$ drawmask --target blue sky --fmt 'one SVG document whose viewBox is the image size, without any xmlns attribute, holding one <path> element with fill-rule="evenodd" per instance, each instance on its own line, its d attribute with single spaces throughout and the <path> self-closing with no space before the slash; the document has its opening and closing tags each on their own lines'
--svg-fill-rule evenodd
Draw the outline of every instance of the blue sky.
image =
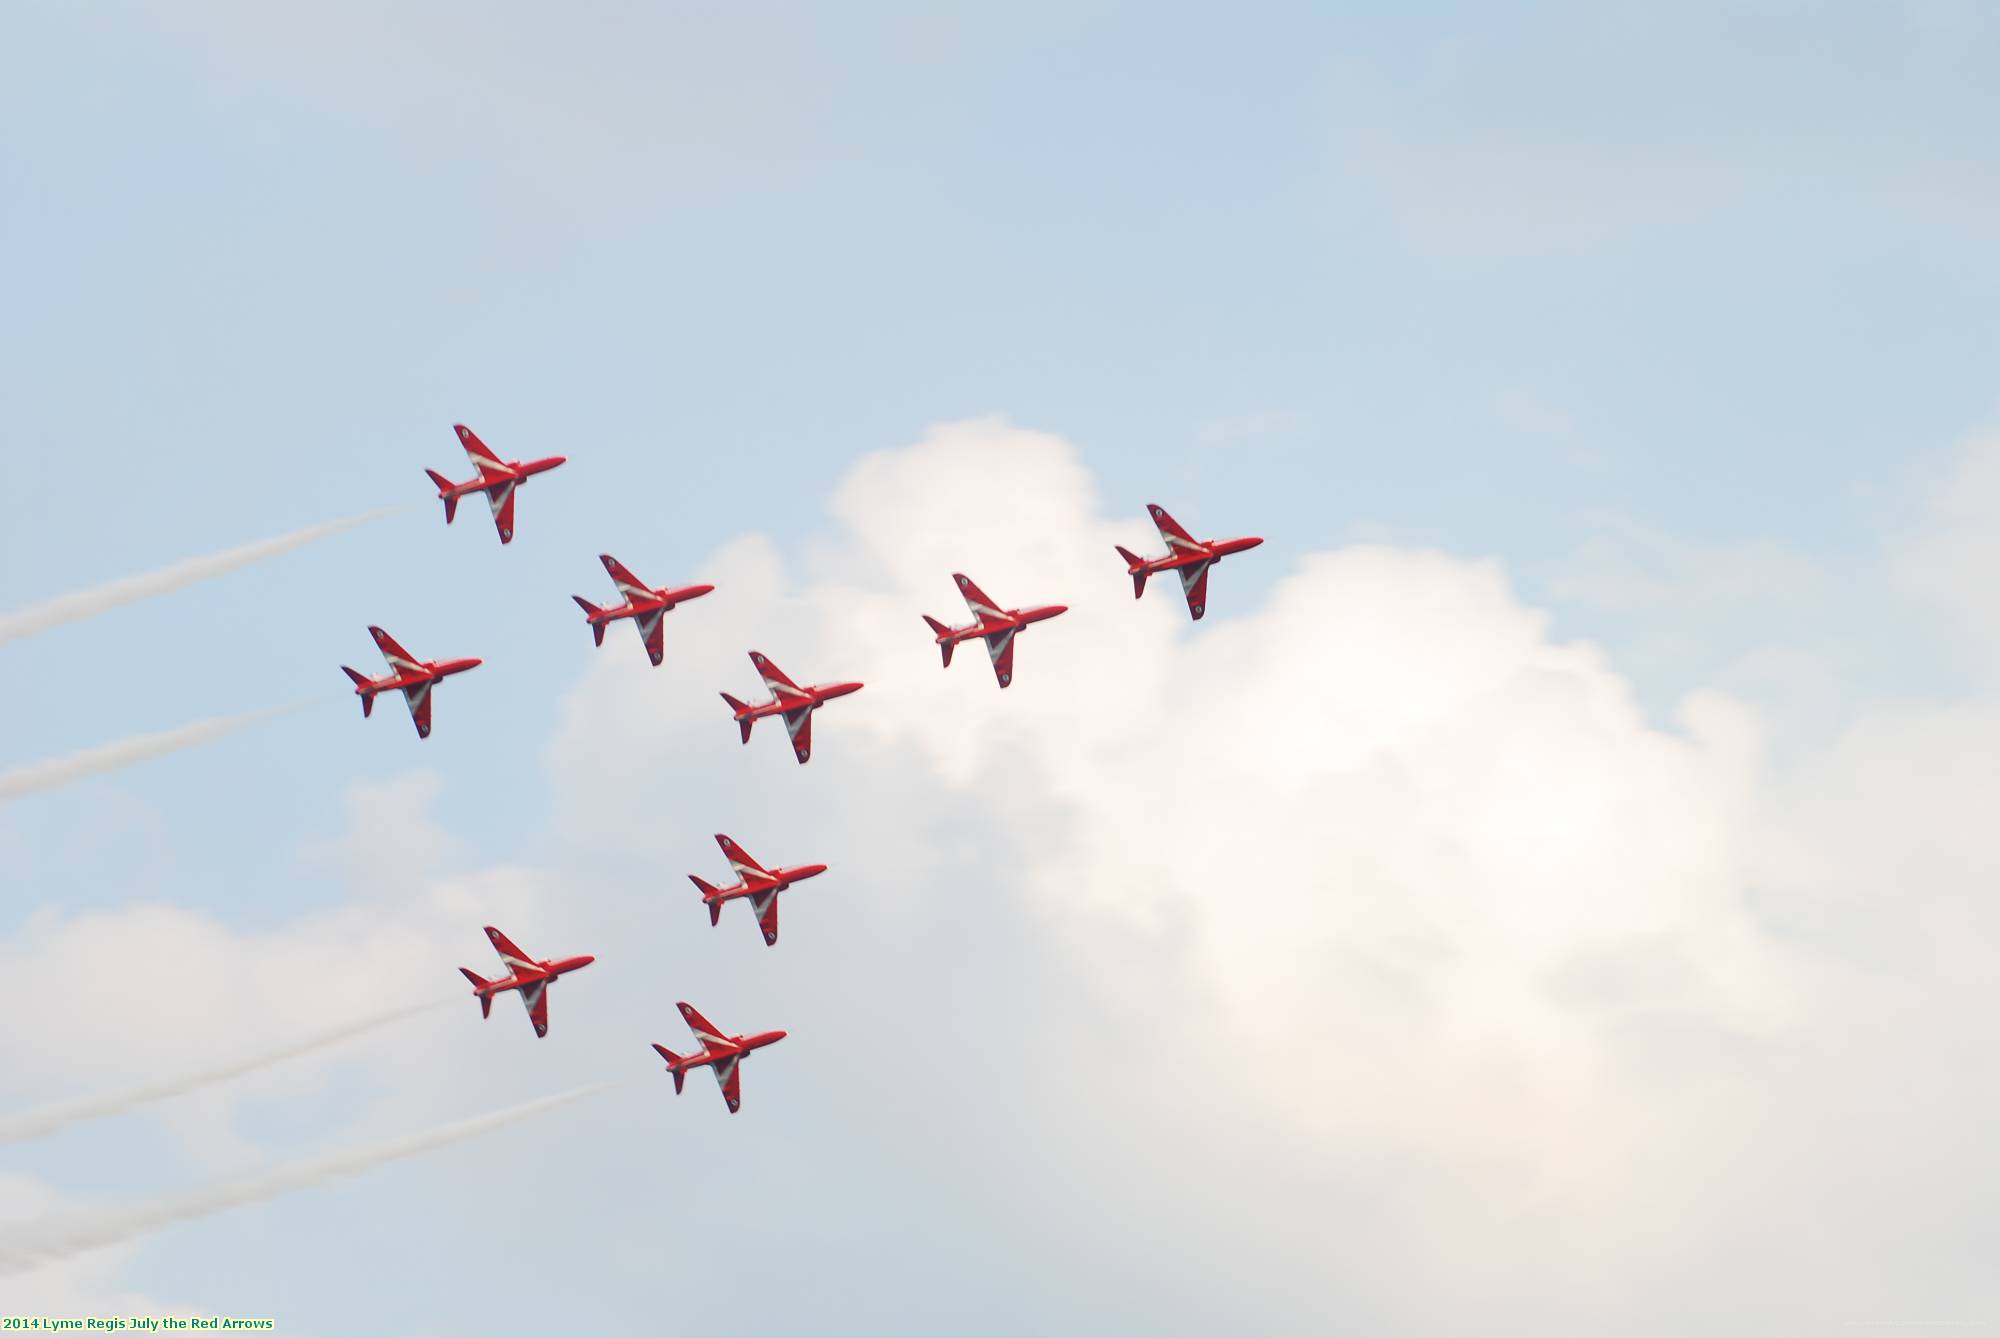
<svg viewBox="0 0 2000 1338">
<path fill-rule="evenodd" d="M 0 243 L 13 258 L 0 318 L 8 464 L 0 511 L 0 609 L 384 504 L 407 510 L 257 568 L 0 648 L 8 689 L 0 767 L 237 709 L 310 701 L 308 709 L 197 750 L 0 810 L 0 927 L 163 902 L 252 938 L 351 902 L 352 793 L 430 778 L 441 872 L 519 865 L 599 907 L 574 923 L 619 934 L 620 886 L 699 871 L 716 823 L 778 862 L 814 860 L 784 816 L 803 804 L 863 821 L 755 742 L 738 751 L 712 692 L 750 683 L 698 677 L 678 648 L 723 632 L 741 535 L 768 536 L 796 594 L 866 547 L 827 508 L 861 457 L 988 414 L 1071 442 L 1103 516 L 1135 526 L 1158 500 L 1199 533 L 1268 537 L 1214 576 L 1216 611 L 1249 618 L 1314 554 L 1362 541 L 1495 561 L 1554 641 L 1598 644 L 1655 731 L 1679 732 L 1686 694 L 1721 689 L 1761 713 L 1784 765 L 1805 768 L 1873 703 L 1982 701 L 1991 674 L 1943 602 L 1912 596 L 1896 574 L 1967 442 L 1991 427 L 2000 332 L 1998 23 L 1978 5 L 1254 7 L 754 8 L 367 4 L 309 13 L 190 0 L 112 14 L 30 2 L 0 20 Z M 705 1280 L 659 1280 L 680 1244 L 591 1231 L 590 1200 L 624 1163 L 565 1165 L 544 1139 L 631 1145 L 638 1115 L 583 1111 L 263 1210 L 267 1244 L 228 1218 L 163 1234 L 118 1266 L 121 1287 L 346 1332 L 366 1313 L 307 1248 L 378 1228 L 403 1246 L 373 1276 L 417 1332 L 442 1331 L 527 1258 L 448 1206 L 506 1204 L 485 1168 L 526 1165 L 560 1287 L 514 1294 L 524 1316 L 552 1317 L 587 1295 L 609 1323 Z M 850 1326 L 917 1332 L 958 1320 L 989 1274 L 940 1280 L 939 1254 L 885 1263 L 835 1214 L 782 1193 L 790 1158 L 849 1154 L 899 1168 L 884 1198 L 1050 1293 L 980 1303 L 998 1333 L 1070 1304 L 1195 1332 L 1235 1300 L 1149 1290 L 1143 1247 L 1081 1255 L 965 1147 L 913 1161 L 924 1135 L 837 1088 L 844 1035 L 816 1050 L 803 1038 L 750 1073 L 756 1132 L 652 1099 L 646 1121 L 700 1121 L 705 1189 L 750 1177 L 749 1203 L 783 1219 L 767 1270 Z M 567 595 L 606 596 L 600 550 L 656 583 L 717 580 L 718 594 L 673 616 L 655 691 L 714 706 L 711 741 L 633 723 L 659 856 L 593 854 L 574 830 L 573 730 L 628 728 L 578 703 L 639 652 L 620 628 L 595 652 Z M 724 938 L 743 1028 L 791 1024 L 763 1002 L 891 1026 L 898 1010 L 1019 985 L 963 945 L 1039 933 L 1030 912 L 960 909 L 898 941 L 818 923 L 852 968 L 801 984 L 734 924 L 665 958 L 701 981 Z M 180 1127 L 144 1117 L 5 1152 L 8 1167 L 75 1194 L 138 1192 L 228 1160 Z M 272 1156 L 387 1120 L 370 1101 L 399 1071 L 355 1058 L 312 1090 L 206 1110 Z M 522 491 L 517 541 L 503 551 L 478 512 L 445 529 L 421 470 L 464 471 L 449 426 L 463 419 L 507 458 L 565 453 L 571 463 Z M 422 655 L 486 657 L 437 696 L 437 734 L 421 745 L 395 710 L 361 722 L 335 666 L 370 666 L 375 621 Z M 1380 1279 L 1338 1279 L 1334 1314 L 1416 1331 L 1443 1322 Z M 781 625 L 750 629 L 798 677 L 845 677 L 810 657 L 836 634 Z M 961 1056 L 930 1056 L 954 1101 L 1022 1078 Z M 1004 851 L 974 795 L 956 795 L 925 822 Z M 874 770 L 840 773 L 838 720 L 826 722 L 814 785 L 888 786 Z M 822 1099 L 832 1131 L 771 1141 L 779 1111 Z M 975 530 L 1001 513 L 971 487 L 927 502 Z M 512 1016 L 471 1035 L 495 1067 L 520 1060 Z M 1029 1159 L 1053 1131 L 1034 1113 L 992 1136 Z M 1007 601 L 1070 598 L 982 568 L 971 574 Z M 908 1268 L 906 1311 L 851 1279 Z M 577 980 L 557 1025 L 608 1027 Z M 749 1330 L 811 1313 L 749 1300 L 735 1320 Z M 518 1072 L 484 1092 L 499 1105 L 547 1086 Z M 949 611 L 948 565 L 908 616 Z M 412 1024 L 452 1038 L 468 1020 L 450 1013 Z M 870 764 L 915 766 L 886 735 Z"/>
</svg>

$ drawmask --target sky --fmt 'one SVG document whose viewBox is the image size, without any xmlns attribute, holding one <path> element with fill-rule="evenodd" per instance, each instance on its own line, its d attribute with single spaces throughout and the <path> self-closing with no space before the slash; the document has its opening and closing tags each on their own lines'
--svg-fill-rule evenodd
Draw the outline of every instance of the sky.
<svg viewBox="0 0 2000 1338">
<path fill-rule="evenodd" d="M 712 1331 L 1835 1335 L 1998 1331 L 1993 978 L 2000 963 L 2000 594 L 2000 251 L 2000 20 L 1984 5 L 864 6 L 147 3 L 111 11 L 30 0 L 0 14 L 1 618 L 210 554 L 328 527 L 227 573 L 0 643 L 0 773 L 226 717 L 198 746 L 0 802 L 0 966 L 16 1004 L 0 1042 L 0 1128 L 16 1113 L 158 1085 L 192 1090 L 0 1148 L 0 1262 L 90 1222 L 155 1222 L 166 1204 L 604 1082 L 615 1086 L 369 1170 L 0 1275 L 0 1313 L 268 1314 L 289 1334 L 694 1324 Z M 957 618 L 954 570 L 1006 603 L 1071 606 L 1023 635 L 1004 694 L 974 653 L 941 670 L 918 615 Z M 741 747 L 715 692 L 750 693 L 754 647 L 803 680 L 869 683 L 822 713 L 806 768 L 768 724 Z M 1149 501 L 1202 535 L 1266 538 L 1216 568 L 1199 625 L 1164 581 L 1135 603 L 1111 545 L 1156 552 Z M 490 969 L 489 922 L 538 955 L 598 955 L 551 991 L 551 1035 L 538 1042 L 508 999 L 482 1024 L 454 968 Z M 505 549 L 475 501 L 447 528 L 422 470 L 464 475 L 455 421 L 510 458 L 570 458 L 523 489 Z M 364 722 L 337 666 L 374 667 L 373 623 L 425 657 L 485 660 L 438 690 L 428 741 L 389 702 Z M 724 880 L 717 831 L 766 862 L 831 866 L 787 897 L 775 948 L 733 906 L 711 930 L 685 876 Z M 677 1100 L 648 1044 L 686 1049 L 681 998 L 729 1030 L 791 1033 L 744 1065 L 744 1109 L 731 1117 L 698 1073 Z M 622 626 L 595 649 L 570 594 L 605 603 L 604 551 L 655 583 L 716 585 L 670 617 L 659 669 Z M 300 1050 L 226 1082 L 186 1079 Z"/>
</svg>

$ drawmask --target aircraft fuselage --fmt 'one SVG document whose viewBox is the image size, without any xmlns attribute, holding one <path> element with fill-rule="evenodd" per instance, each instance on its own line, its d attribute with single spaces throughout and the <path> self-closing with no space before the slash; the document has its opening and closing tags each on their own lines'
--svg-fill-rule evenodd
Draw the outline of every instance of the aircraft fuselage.
<svg viewBox="0 0 2000 1338">
<path fill-rule="evenodd" d="M 475 493 L 487 493 L 510 484 L 517 484 L 532 476 L 551 470 L 565 463 L 567 457 L 553 456 L 530 461 L 517 461 L 504 463 L 502 472 L 488 476 L 479 475 L 463 483 L 454 483 L 441 490 L 441 496 L 455 499 Z"/>
<path fill-rule="evenodd" d="M 796 883 L 824 873 L 830 867 L 824 863 L 770 870 L 764 877 L 747 877 L 730 887 L 719 889 L 703 898 L 705 902 L 712 904 L 784 891 Z"/>
</svg>

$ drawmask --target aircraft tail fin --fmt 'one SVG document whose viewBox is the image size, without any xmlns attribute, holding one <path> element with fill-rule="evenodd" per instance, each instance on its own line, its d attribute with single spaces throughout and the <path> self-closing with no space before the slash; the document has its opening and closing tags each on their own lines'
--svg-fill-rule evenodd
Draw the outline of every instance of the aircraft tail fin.
<svg viewBox="0 0 2000 1338">
<path fill-rule="evenodd" d="M 927 615 L 921 615 L 926 623 L 939 638 L 946 637 L 950 630 L 944 623 Z M 939 643 L 941 649 L 943 665 L 949 668 L 955 643 L 950 641 L 941 639 Z"/>
<path fill-rule="evenodd" d="M 652 1048 L 668 1063 L 677 1096 L 682 1092 L 685 1078 L 685 1069 L 680 1067 L 683 1057 L 655 1042 Z"/>
<path fill-rule="evenodd" d="M 596 646 L 602 646 L 606 624 L 597 616 L 602 613 L 602 609 L 580 596 L 572 596 L 574 602 L 580 606 L 590 620 Z"/>
<path fill-rule="evenodd" d="M 490 1017 L 492 994 L 484 992 L 490 982 L 466 968 L 460 968 L 462 974 L 472 983 L 476 990 L 481 991 L 478 996 L 482 1012 L 482 1017 Z"/>
<path fill-rule="evenodd" d="M 1135 598 L 1141 597 L 1149 574 L 1144 560 L 1122 546 L 1113 546 L 1128 565 L 1128 572 L 1134 580 Z"/>
<path fill-rule="evenodd" d="M 341 666 L 343 671 L 359 689 L 363 689 L 360 693 L 364 718 L 371 716 L 375 692 L 367 690 L 371 681 L 367 676 L 350 667 Z"/>
<path fill-rule="evenodd" d="M 747 714 L 751 708 L 745 703 L 725 692 L 720 694 L 725 702 L 729 705 L 736 717 L 739 725 L 741 741 L 748 744 L 755 718 Z"/>
<path fill-rule="evenodd" d="M 700 892 L 708 906 L 712 926 L 719 924 L 722 902 L 712 899 L 719 889 L 697 876 L 689 875 L 690 880 Z"/>
<path fill-rule="evenodd" d="M 453 523 L 458 498 L 452 491 L 453 485 L 448 479 L 436 471 L 426 469 L 428 476 L 438 488 L 440 498 L 443 502 L 447 524 Z"/>
</svg>

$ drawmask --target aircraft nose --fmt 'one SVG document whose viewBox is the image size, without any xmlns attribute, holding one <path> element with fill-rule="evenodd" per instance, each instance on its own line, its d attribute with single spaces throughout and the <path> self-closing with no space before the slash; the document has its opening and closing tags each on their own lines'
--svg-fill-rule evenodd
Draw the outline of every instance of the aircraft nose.
<svg viewBox="0 0 2000 1338">
<path fill-rule="evenodd" d="M 578 968 L 590 965 L 596 960 L 594 955 L 583 955 L 573 959 L 573 967 Z"/>
</svg>

